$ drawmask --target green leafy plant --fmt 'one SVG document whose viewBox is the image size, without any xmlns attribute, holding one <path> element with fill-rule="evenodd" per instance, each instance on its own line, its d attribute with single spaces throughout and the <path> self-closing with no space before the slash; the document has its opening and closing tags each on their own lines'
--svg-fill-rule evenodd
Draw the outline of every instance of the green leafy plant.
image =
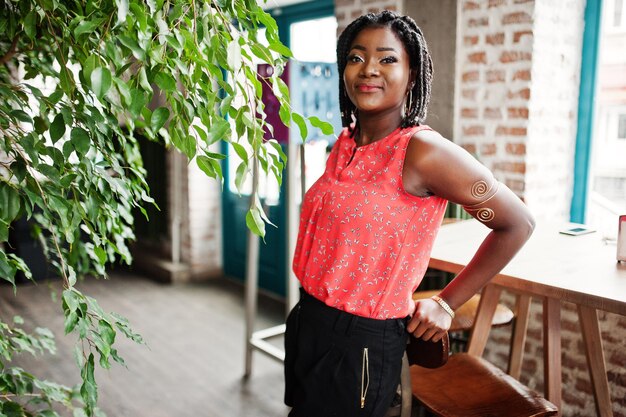
<svg viewBox="0 0 626 417">
<path fill-rule="evenodd" d="M 279 181 L 287 158 L 276 140 L 264 140 L 265 129 L 271 132 L 261 99 L 264 84 L 273 91 L 280 103 L 280 117 L 284 124 L 296 123 L 303 138 L 307 136 L 307 123 L 328 133 L 333 128 L 316 118 L 306 119 L 290 110 L 288 88 L 279 77 L 291 52 L 280 42 L 275 20 L 252 0 L 176 1 L 154 0 L 0 0 L 0 267 L 0 277 L 14 285 L 17 272 L 32 280 L 28 265 L 6 244 L 13 222 L 24 216 L 33 222 L 35 235 L 42 243 L 49 263 L 61 278 L 61 301 L 66 333 L 77 335 L 76 357 L 82 379 L 80 387 L 70 388 L 39 380 L 34 376 L 9 364 L 15 353 L 53 350 L 54 343 L 49 332 L 37 329 L 32 337 L 0 320 L 0 416 L 57 416 L 51 405 L 54 401 L 73 410 L 74 416 L 97 415 L 98 387 L 93 375 L 96 363 L 107 369 L 113 362 L 124 363 L 114 346 L 118 333 L 138 342 L 143 342 L 122 316 L 102 311 L 96 300 L 78 291 L 77 278 L 87 275 L 106 276 L 106 266 L 115 261 L 132 262 L 127 243 L 134 238 L 132 211 L 152 203 L 135 133 L 179 150 L 208 175 L 223 182 L 221 162 L 226 156 L 211 150 L 211 144 L 226 141 L 242 160 L 236 171 L 237 186 L 258 167 Z M 257 195 L 253 196 L 246 224 L 257 235 L 264 236 L 266 218 Z M 269 62 L 275 69 L 271 76 L 263 78 L 256 71 L 256 62 Z M 259 40 L 263 29 L 265 41 Z"/>
</svg>

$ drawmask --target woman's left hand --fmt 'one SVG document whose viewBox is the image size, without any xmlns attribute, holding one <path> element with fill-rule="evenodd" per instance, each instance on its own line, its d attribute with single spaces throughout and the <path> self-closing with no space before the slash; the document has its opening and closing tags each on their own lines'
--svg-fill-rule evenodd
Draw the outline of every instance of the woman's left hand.
<svg viewBox="0 0 626 417">
<path fill-rule="evenodd" d="M 452 318 L 435 300 L 429 299 L 421 299 L 416 301 L 414 313 L 408 324 L 407 330 L 417 338 L 421 338 L 426 341 L 431 340 L 435 342 L 440 340 L 451 326 Z"/>
</svg>

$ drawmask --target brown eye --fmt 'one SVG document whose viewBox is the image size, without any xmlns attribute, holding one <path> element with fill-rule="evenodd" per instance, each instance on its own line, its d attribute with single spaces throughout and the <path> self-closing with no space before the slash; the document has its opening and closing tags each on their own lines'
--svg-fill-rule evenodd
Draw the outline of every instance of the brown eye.
<svg viewBox="0 0 626 417">
<path fill-rule="evenodd" d="M 352 63 L 363 62 L 363 60 L 360 56 L 356 55 L 350 55 L 349 57 L 348 55 L 347 61 Z"/>
</svg>

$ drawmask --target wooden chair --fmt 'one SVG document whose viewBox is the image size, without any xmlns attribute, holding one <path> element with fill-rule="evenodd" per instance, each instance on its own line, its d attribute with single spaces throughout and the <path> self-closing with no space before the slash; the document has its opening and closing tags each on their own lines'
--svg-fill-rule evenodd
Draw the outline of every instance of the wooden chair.
<svg viewBox="0 0 626 417">
<path fill-rule="evenodd" d="M 410 366 L 411 389 L 414 398 L 433 414 L 440 417 L 537 417 L 558 415 L 558 408 L 540 395 L 527 387 L 512 376 L 507 374 L 483 358 L 469 353 L 457 353 L 451 355 L 445 365 L 436 369 L 429 369 L 418 366 Z M 470 318 L 472 327 L 478 308 L 477 303 Z M 528 314 L 518 309 L 523 322 Z M 508 313 L 509 322 L 512 318 L 513 313 Z M 495 316 L 492 322 L 500 321 Z M 486 301 L 491 297 L 486 294 Z"/>
<path fill-rule="evenodd" d="M 558 410 L 556 406 L 506 373 L 482 358 L 466 353 L 458 353 L 450 356 L 447 364 L 440 368 L 430 369 L 414 366 L 410 366 L 411 387 L 414 398 L 437 417 L 537 417 L 557 415 Z"/>
</svg>

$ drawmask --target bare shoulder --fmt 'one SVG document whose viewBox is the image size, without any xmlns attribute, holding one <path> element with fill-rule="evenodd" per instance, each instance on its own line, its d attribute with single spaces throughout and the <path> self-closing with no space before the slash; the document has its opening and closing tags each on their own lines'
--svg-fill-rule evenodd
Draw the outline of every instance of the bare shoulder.
<svg viewBox="0 0 626 417">
<path fill-rule="evenodd" d="M 443 142 L 450 142 L 450 141 L 434 130 L 424 129 L 423 130 L 419 130 L 414 133 L 411 139 L 411 143 L 418 146 L 428 147 L 437 146 L 445 146 Z"/>
<path fill-rule="evenodd" d="M 426 168 L 431 164 L 437 164 L 454 161 L 459 159 L 474 158 L 462 148 L 443 136 L 437 132 L 432 130 L 421 130 L 414 133 L 409 143 L 407 150 L 407 162 L 411 165 L 422 168 Z"/>
</svg>

